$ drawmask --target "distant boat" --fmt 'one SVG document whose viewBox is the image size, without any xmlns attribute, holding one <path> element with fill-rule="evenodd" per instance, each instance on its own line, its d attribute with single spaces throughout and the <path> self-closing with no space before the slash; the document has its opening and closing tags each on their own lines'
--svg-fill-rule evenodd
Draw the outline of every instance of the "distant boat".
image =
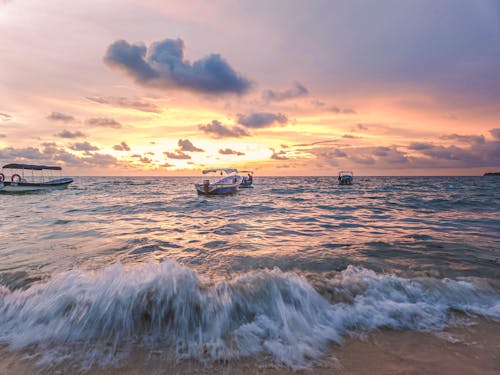
<svg viewBox="0 0 500 375">
<path fill-rule="evenodd" d="M 338 177 L 338 181 L 339 185 L 352 185 L 353 181 L 353 172 L 351 171 L 340 171 Z"/>
<path fill-rule="evenodd" d="M 484 176 L 500 176 L 500 172 L 488 172 L 483 175 Z"/>
<path fill-rule="evenodd" d="M 49 189 L 61 189 L 66 188 L 69 184 L 73 182 L 73 178 L 66 178 L 62 177 L 56 178 L 52 175 L 53 171 L 58 171 L 62 174 L 62 168 L 58 166 L 49 166 L 22 164 L 7 164 L 2 167 L 2 171 L 0 174 L 0 192 L 25 192 Z"/>
<path fill-rule="evenodd" d="M 252 188 L 253 186 L 253 171 L 249 171 L 243 170 L 245 171 L 240 171 L 240 173 L 245 173 L 248 175 L 242 177 L 243 179 L 239 187 L 242 188 Z"/>
<path fill-rule="evenodd" d="M 217 168 L 215 169 L 209 169 L 201 171 L 205 175 L 209 174 L 215 175 L 219 178 L 214 181 L 216 182 L 211 182 L 210 179 L 206 179 L 200 184 L 195 184 L 196 189 L 198 194 L 205 195 L 219 195 L 235 193 L 238 189 L 243 179 L 240 175 L 237 174 L 237 169 L 231 168 Z"/>
</svg>

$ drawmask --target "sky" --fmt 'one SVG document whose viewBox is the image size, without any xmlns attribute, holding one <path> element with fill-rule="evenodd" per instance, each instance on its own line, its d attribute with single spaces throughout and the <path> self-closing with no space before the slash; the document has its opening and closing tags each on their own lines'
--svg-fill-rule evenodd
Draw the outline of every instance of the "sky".
<svg viewBox="0 0 500 375">
<path fill-rule="evenodd" d="M 357 175 L 476 175 L 500 170 L 500 2 L 496 0 L 324 0 L 181 0 L 89 0 L 83 1 L 43 0 L 0 0 L 0 164 L 12 162 L 61 165 L 68 175 L 143 175 L 166 176 L 199 175 L 203 168 L 230 167 L 254 170 L 256 175 L 336 175 L 339 170 L 352 170 Z"/>
</svg>

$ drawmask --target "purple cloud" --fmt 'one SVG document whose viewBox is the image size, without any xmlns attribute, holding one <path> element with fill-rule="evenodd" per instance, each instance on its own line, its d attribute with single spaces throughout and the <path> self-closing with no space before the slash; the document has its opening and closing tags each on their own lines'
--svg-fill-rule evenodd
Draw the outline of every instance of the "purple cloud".
<svg viewBox="0 0 500 375">
<path fill-rule="evenodd" d="M 192 63 L 184 59 L 184 42 L 180 39 L 165 39 L 154 43 L 148 48 L 143 44 L 130 45 L 126 40 L 116 41 L 108 47 L 104 59 L 108 65 L 122 69 L 131 76 L 139 83 L 145 86 L 167 89 L 183 89 L 201 93 L 222 94 L 230 93 L 243 94 L 251 88 L 251 82 L 239 74 L 218 54 L 213 54 Z"/>
<path fill-rule="evenodd" d="M 284 91 L 279 91 L 267 90 L 263 92 L 262 96 L 264 100 L 269 101 L 282 101 L 308 95 L 309 93 L 308 89 L 296 80 L 293 84 L 292 88 L 288 89 Z"/>
<path fill-rule="evenodd" d="M 229 126 L 223 125 L 220 121 L 216 120 L 212 120 L 212 122 L 205 125 L 200 125 L 197 127 L 205 133 L 210 135 L 215 138 L 236 138 L 250 136 L 250 133 L 245 129 L 241 127 L 237 126 Z"/>
<path fill-rule="evenodd" d="M 237 119 L 238 123 L 246 127 L 251 128 L 263 128 L 272 126 L 275 124 L 283 125 L 288 122 L 288 118 L 284 115 L 280 113 L 276 114 L 267 112 L 255 112 L 257 113 L 246 114 L 248 115 L 238 114 Z"/>
</svg>

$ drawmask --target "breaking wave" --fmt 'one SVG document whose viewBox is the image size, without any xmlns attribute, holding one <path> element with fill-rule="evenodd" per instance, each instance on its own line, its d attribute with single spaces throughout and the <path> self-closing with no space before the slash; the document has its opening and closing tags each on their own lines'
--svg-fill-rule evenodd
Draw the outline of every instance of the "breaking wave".
<svg viewBox="0 0 500 375">
<path fill-rule="evenodd" d="M 262 354 L 271 356 L 275 361 L 295 369 L 307 367 L 320 359 L 331 342 L 341 343 L 341 335 L 363 333 L 378 328 L 422 330 L 443 330 L 455 312 L 477 315 L 500 321 L 500 292 L 485 280 L 454 280 L 429 278 L 407 279 L 350 266 L 334 277 L 322 279 L 315 287 L 302 276 L 277 270 L 254 272 L 213 283 L 191 270 L 172 261 L 134 265 L 117 264 L 97 271 L 77 270 L 55 275 L 45 283 L 38 283 L 25 290 L 11 290 L 0 286 L 0 340 L 14 348 L 25 348 L 34 344 L 61 358 L 76 353 L 76 345 L 86 364 L 103 363 L 128 345 L 137 344 L 151 348 L 160 346 L 174 349 L 177 359 L 194 358 L 204 361 L 237 358 Z"/>
</svg>

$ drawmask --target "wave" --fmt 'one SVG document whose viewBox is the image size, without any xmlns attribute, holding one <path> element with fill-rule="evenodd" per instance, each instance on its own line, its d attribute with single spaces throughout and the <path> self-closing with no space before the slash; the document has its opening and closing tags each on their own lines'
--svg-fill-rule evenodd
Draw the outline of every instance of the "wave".
<svg viewBox="0 0 500 375">
<path fill-rule="evenodd" d="M 302 276 L 277 270 L 254 272 L 214 283 L 186 267 L 172 261 L 134 265 L 117 264 L 100 270 L 75 270 L 55 275 L 45 283 L 38 283 L 25 290 L 11 290 L 0 286 L 0 340 L 14 348 L 25 348 L 34 344 L 53 356 L 56 351 L 60 361 L 72 354 L 82 353 L 85 364 L 105 363 L 128 344 L 136 343 L 151 347 L 162 345 L 175 349 L 176 359 L 223 360 L 256 355 L 270 355 L 277 362 L 295 369 L 304 368 L 321 359 L 331 342 L 340 343 L 342 335 L 351 335 L 379 328 L 422 330 L 441 330 L 447 325 L 455 312 L 477 315 L 500 321 L 500 292 L 485 280 L 454 280 L 429 278 L 407 279 L 393 275 L 378 274 L 370 270 L 350 266 L 332 278 L 315 281 L 315 287 Z"/>
</svg>

